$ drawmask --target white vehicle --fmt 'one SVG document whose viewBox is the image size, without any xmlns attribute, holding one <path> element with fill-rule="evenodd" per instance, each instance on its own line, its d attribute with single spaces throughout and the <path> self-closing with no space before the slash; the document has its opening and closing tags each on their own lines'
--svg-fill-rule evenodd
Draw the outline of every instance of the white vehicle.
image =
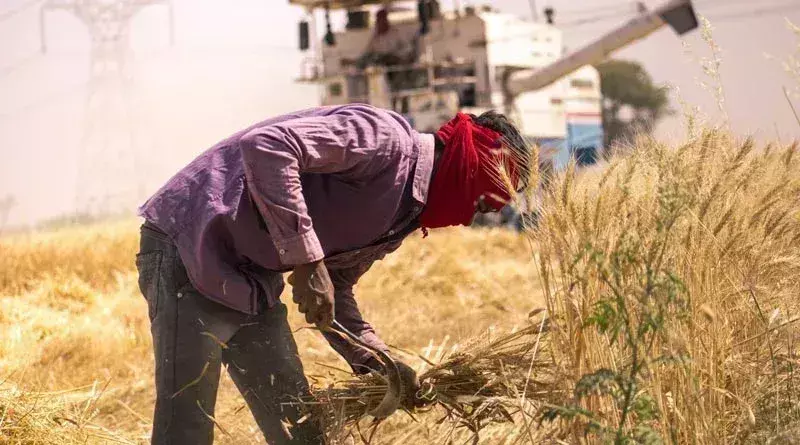
<svg viewBox="0 0 800 445">
<path fill-rule="evenodd" d="M 501 110 L 516 122 L 524 136 L 541 148 L 542 157 L 550 159 L 555 169 L 564 166 L 572 156 L 582 163 L 593 163 L 603 146 L 602 109 L 599 74 L 591 65 L 601 61 L 610 53 L 651 33 L 668 23 L 679 35 L 698 27 L 691 0 L 673 0 L 651 12 L 643 10 L 638 17 L 576 52 L 565 54 L 562 31 L 553 23 L 553 10 L 546 11 L 549 20 L 542 23 L 523 20 L 515 16 L 498 12 L 489 7 L 441 11 L 436 0 L 400 1 L 358 0 L 288 0 L 308 11 L 309 20 L 300 23 L 300 47 L 306 54 L 299 81 L 317 83 L 322 86 L 321 103 L 327 105 L 360 102 L 392 109 L 402 114 L 420 131 L 432 132 L 459 111 L 477 114 L 489 109 Z M 393 39 L 408 43 L 411 55 L 406 61 L 385 66 L 371 66 L 353 61 L 361 60 L 375 32 L 370 24 L 376 4 L 388 10 Z M 346 30 L 332 32 L 329 15 L 331 10 L 347 10 Z M 324 40 L 315 36 L 317 11 L 322 11 L 327 21 Z"/>
</svg>

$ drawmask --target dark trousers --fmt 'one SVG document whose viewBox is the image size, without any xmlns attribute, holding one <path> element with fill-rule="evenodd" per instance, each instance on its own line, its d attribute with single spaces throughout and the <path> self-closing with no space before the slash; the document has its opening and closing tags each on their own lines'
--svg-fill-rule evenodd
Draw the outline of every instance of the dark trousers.
<svg viewBox="0 0 800 445">
<path fill-rule="evenodd" d="M 156 399 L 152 437 L 152 444 L 200 445 L 213 443 L 215 405 L 221 369 L 223 363 L 242 395 L 269 444 L 323 444 L 324 440 L 317 425 L 308 420 L 298 424 L 301 414 L 293 401 L 309 394 L 308 384 L 287 319 L 287 307 L 280 304 L 253 316 L 230 309 L 203 296 L 191 285 L 176 248 L 166 235 L 146 224 L 142 229 L 140 252 L 136 258 L 140 288 L 147 301 L 155 354 Z"/>
</svg>

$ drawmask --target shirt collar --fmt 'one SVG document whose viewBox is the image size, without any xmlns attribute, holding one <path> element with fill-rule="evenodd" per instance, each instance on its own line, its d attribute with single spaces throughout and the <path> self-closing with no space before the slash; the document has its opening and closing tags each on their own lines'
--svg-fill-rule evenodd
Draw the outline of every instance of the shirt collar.
<svg viewBox="0 0 800 445">
<path fill-rule="evenodd" d="M 431 179 L 434 161 L 434 151 L 435 143 L 433 134 L 423 134 L 417 133 L 415 137 L 418 148 L 418 153 L 415 171 L 413 188 L 412 192 L 414 199 L 423 204 L 427 202 L 429 187 Z"/>
</svg>

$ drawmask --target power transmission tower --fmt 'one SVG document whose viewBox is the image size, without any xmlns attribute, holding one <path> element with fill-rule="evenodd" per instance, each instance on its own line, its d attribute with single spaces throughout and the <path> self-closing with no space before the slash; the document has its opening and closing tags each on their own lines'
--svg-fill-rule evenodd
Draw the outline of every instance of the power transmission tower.
<svg viewBox="0 0 800 445">
<path fill-rule="evenodd" d="M 144 173 L 138 167 L 142 161 L 136 152 L 136 131 L 132 103 L 132 78 L 129 64 L 130 60 L 129 34 L 131 21 L 136 14 L 148 6 L 163 5 L 168 7 L 170 43 L 174 43 L 173 10 L 171 0 L 45 0 L 40 11 L 41 49 L 43 53 L 47 51 L 46 26 L 46 16 L 49 12 L 64 11 L 77 17 L 87 29 L 91 42 L 88 93 L 86 98 L 84 127 L 77 164 L 76 213 L 97 215 L 123 212 L 130 209 L 143 195 L 143 182 L 138 176 Z"/>
</svg>

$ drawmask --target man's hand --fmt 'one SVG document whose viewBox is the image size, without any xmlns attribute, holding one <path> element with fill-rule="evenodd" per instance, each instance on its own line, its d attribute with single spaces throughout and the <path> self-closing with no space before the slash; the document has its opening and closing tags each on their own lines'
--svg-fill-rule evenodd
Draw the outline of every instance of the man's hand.
<svg viewBox="0 0 800 445">
<path fill-rule="evenodd" d="M 404 389 L 404 397 L 401 401 L 401 406 L 409 411 L 426 406 L 432 401 L 419 397 L 421 390 L 421 385 L 417 375 L 413 368 L 400 360 L 394 359 L 394 362 L 398 369 Z M 371 371 L 375 371 L 382 375 L 386 374 L 384 367 L 377 359 L 373 357 L 364 365 L 358 368 L 356 372 L 360 374 L 365 374 Z"/>
<path fill-rule="evenodd" d="M 395 359 L 395 363 L 399 371 L 405 392 L 401 405 L 408 410 L 412 410 L 426 405 L 426 401 L 417 396 L 420 390 L 421 386 L 417 375 L 413 368 L 401 361 Z"/>
<path fill-rule="evenodd" d="M 330 327 L 334 319 L 334 287 L 323 261 L 296 266 L 288 280 L 293 292 L 293 301 L 298 304 L 299 311 L 305 314 L 306 321 L 323 329 Z"/>
</svg>

